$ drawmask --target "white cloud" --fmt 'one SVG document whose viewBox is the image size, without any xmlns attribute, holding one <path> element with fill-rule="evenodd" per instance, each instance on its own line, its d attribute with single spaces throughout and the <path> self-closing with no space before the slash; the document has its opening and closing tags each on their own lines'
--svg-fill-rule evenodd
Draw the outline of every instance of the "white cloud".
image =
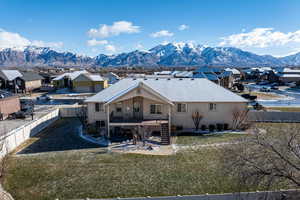
<svg viewBox="0 0 300 200">
<path fill-rule="evenodd" d="M 93 46 L 104 45 L 108 44 L 108 41 L 106 40 L 102 40 L 90 39 L 92 40 L 88 40 L 87 43 L 88 46 Z"/>
<path fill-rule="evenodd" d="M 9 32 L 6 31 L 2 29 L 0 29 L 0 49 L 11 48 L 16 48 L 21 50 L 28 46 L 32 45 L 42 47 L 50 47 L 59 48 L 63 46 L 63 43 L 61 42 L 47 42 L 35 40 L 31 41 L 17 33 Z"/>
<path fill-rule="evenodd" d="M 282 46 L 287 44 L 296 43 L 300 43 L 300 30 L 293 32 L 284 33 L 279 31 L 276 31 L 272 28 L 256 28 L 249 32 L 245 32 L 224 37 L 220 38 L 223 40 L 219 45 L 223 46 L 227 45 L 239 47 L 251 47 L 264 48 L 272 46 Z"/>
<path fill-rule="evenodd" d="M 178 29 L 178 30 L 182 31 L 190 28 L 188 27 L 190 26 L 183 24 L 179 26 Z"/>
<path fill-rule="evenodd" d="M 140 43 L 139 42 L 136 46 L 136 49 L 143 49 L 145 47 Z"/>
<path fill-rule="evenodd" d="M 150 36 L 154 38 L 163 37 L 170 37 L 174 35 L 173 33 L 168 31 L 169 30 L 163 30 L 150 34 Z"/>
<path fill-rule="evenodd" d="M 88 35 L 91 37 L 98 37 L 102 38 L 114 36 L 118 35 L 122 33 L 128 33 L 126 34 L 136 33 L 140 32 L 140 27 L 138 26 L 134 26 L 132 22 L 124 21 L 118 21 L 116 22 L 115 22 L 111 25 L 105 25 L 107 24 L 99 25 L 101 26 L 97 29 L 95 29 L 93 28 L 88 31 Z"/>
<path fill-rule="evenodd" d="M 117 50 L 115 46 L 110 44 L 105 46 L 105 50 L 111 53 L 115 53 Z"/>
</svg>

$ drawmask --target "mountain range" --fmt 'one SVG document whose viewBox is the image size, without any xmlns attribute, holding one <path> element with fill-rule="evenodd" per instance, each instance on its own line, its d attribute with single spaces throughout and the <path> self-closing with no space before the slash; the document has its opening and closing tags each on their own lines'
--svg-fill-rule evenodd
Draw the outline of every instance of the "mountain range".
<svg viewBox="0 0 300 200">
<path fill-rule="evenodd" d="M 132 66 L 152 67 L 167 66 L 173 67 L 180 66 L 208 66 L 241 67 L 266 66 L 300 66 L 300 53 L 284 57 L 279 58 L 268 55 L 259 55 L 233 47 L 211 47 L 189 43 L 169 43 L 156 46 L 147 51 L 141 50 L 136 50 L 131 52 L 118 54 L 119 55 L 109 55 L 101 54 L 95 57 L 82 56 L 69 52 L 59 52 L 47 47 L 41 47 L 29 46 L 21 50 L 20 49 L 10 48 L 0 50 L 0 66 L 5 67 L 14 67 L 21 66 L 25 67 L 42 66 L 75 67 L 109 67 Z"/>
</svg>

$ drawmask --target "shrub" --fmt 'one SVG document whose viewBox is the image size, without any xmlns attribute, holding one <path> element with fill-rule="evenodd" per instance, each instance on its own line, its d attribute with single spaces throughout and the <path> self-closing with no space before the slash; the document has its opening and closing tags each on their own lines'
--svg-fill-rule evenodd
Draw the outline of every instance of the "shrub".
<svg viewBox="0 0 300 200">
<path fill-rule="evenodd" d="M 218 124 L 216 125 L 217 127 L 218 132 L 219 131 L 223 131 L 224 129 L 224 125 L 222 124 Z"/>
<path fill-rule="evenodd" d="M 224 130 L 228 130 L 229 128 L 229 124 L 225 123 L 224 125 L 223 123 L 224 129 Z"/>
<path fill-rule="evenodd" d="M 205 125 L 201 125 L 201 129 L 202 131 L 206 131 L 207 130 L 207 126 Z"/>
<path fill-rule="evenodd" d="M 211 132 L 215 131 L 215 125 L 214 124 L 210 124 L 209 127 L 209 131 Z"/>
<path fill-rule="evenodd" d="M 99 132 L 95 124 L 89 124 L 86 129 L 87 134 L 91 135 L 95 135 L 99 134 Z"/>
</svg>

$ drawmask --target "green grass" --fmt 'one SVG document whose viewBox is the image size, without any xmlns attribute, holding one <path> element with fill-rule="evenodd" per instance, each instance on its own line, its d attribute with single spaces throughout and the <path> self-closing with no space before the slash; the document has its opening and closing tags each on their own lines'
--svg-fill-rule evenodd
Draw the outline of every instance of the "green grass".
<svg viewBox="0 0 300 200">
<path fill-rule="evenodd" d="M 11 156 L 7 164 L 6 172 L 3 184 L 5 189 L 8 191 L 18 200 L 32 199 L 37 200 L 52 200 L 56 198 L 63 199 L 85 198 L 127 197 L 172 195 L 185 194 L 185 195 L 207 193 L 218 193 L 233 192 L 237 190 L 237 182 L 234 177 L 226 176 L 223 171 L 221 166 L 221 152 L 217 149 L 206 149 L 204 150 L 183 152 L 170 156 L 158 156 L 123 154 L 109 154 L 101 153 L 101 150 L 52 153 L 41 154 L 32 156 Z"/>
<path fill-rule="evenodd" d="M 300 112 L 300 107 L 267 107 L 268 110 L 279 110 L 285 112 Z"/>
<path fill-rule="evenodd" d="M 217 143 L 226 143 L 235 142 L 233 141 L 241 137 L 246 137 L 246 135 L 244 134 L 226 133 L 222 134 L 213 134 L 195 135 L 181 135 L 176 137 L 176 144 L 181 145 L 201 145 Z"/>
</svg>

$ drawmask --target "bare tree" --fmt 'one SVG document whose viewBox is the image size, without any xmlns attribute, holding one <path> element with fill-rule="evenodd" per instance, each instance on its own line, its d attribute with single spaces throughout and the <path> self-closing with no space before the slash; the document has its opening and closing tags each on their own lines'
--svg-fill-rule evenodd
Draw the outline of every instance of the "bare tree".
<svg viewBox="0 0 300 200">
<path fill-rule="evenodd" d="M 257 127 L 253 128 L 251 136 L 244 137 L 237 142 L 236 145 L 228 146 L 224 148 L 224 163 L 224 169 L 226 174 L 230 173 L 234 176 L 238 178 L 240 184 L 244 186 L 262 186 L 266 189 L 268 189 L 272 186 L 280 184 L 284 186 L 296 187 L 300 187 L 300 131 L 299 126 L 291 124 L 284 126 L 268 126 L 263 129 Z"/>
<path fill-rule="evenodd" d="M 196 132 L 199 128 L 200 122 L 201 121 L 203 117 L 200 113 L 199 111 L 195 111 L 192 115 L 192 118 L 195 126 Z"/>
<path fill-rule="evenodd" d="M 232 112 L 233 121 L 232 126 L 233 130 L 238 129 L 244 128 L 243 127 L 246 123 L 246 122 L 248 115 L 249 109 L 241 109 L 235 108 Z"/>
</svg>

